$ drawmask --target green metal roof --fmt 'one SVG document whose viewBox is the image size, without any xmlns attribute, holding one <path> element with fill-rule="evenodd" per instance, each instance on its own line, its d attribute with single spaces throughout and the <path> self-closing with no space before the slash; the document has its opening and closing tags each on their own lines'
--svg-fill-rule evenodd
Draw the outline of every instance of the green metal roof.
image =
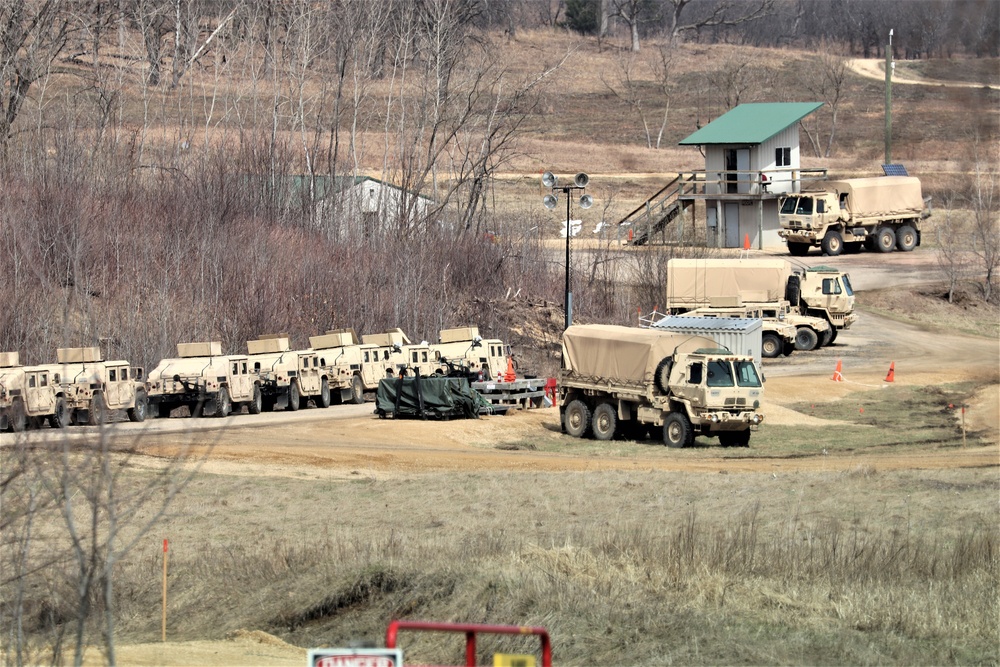
<svg viewBox="0 0 1000 667">
<path fill-rule="evenodd" d="M 721 116 L 681 141 L 678 145 L 741 144 L 760 144 L 799 121 L 822 106 L 823 102 L 804 102 L 802 103 L 753 103 L 740 105 Z"/>
</svg>

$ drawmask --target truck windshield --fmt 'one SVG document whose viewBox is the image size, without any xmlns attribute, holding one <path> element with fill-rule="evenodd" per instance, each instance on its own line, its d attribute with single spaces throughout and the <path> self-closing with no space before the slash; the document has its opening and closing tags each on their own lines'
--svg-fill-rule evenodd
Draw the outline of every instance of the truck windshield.
<svg viewBox="0 0 1000 667">
<path fill-rule="evenodd" d="M 729 362 L 720 360 L 708 362 L 707 386 L 712 387 L 729 387 L 734 386 L 732 371 Z"/>
<path fill-rule="evenodd" d="M 854 294 L 850 280 L 849 275 L 845 273 L 841 277 L 846 292 L 849 296 L 853 296 Z"/>
<path fill-rule="evenodd" d="M 736 361 L 734 364 L 736 372 L 737 382 L 738 386 L 745 387 L 760 387 L 761 383 L 755 367 L 754 363 L 750 361 Z"/>
<path fill-rule="evenodd" d="M 797 207 L 797 197 L 789 197 L 784 200 L 781 208 L 780 213 L 787 215 L 794 215 Z"/>
</svg>

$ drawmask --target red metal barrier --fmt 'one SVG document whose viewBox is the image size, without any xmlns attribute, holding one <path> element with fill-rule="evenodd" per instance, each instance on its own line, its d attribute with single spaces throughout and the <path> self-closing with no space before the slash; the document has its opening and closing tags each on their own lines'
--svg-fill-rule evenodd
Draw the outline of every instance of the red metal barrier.
<svg viewBox="0 0 1000 667">
<path fill-rule="evenodd" d="M 386 648 L 397 648 L 396 642 L 399 630 L 429 631 L 436 632 L 460 632 L 466 634 L 466 667 L 476 667 L 476 633 L 500 634 L 535 635 L 540 637 L 541 661 L 541 667 L 551 667 L 552 663 L 551 646 L 549 636 L 546 629 L 540 627 L 512 626 L 457 623 L 410 621 L 395 620 L 390 623 L 386 633 Z"/>
<path fill-rule="evenodd" d="M 545 392 L 551 400 L 553 405 L 557 405 L 557 380 L 554 378 L 548 378 L 545 387 Z"/>
</svg>

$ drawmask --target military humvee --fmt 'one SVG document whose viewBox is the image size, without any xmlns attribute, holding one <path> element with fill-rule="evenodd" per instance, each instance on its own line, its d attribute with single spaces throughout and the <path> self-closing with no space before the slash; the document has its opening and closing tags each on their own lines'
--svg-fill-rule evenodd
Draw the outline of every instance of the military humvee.
<svg viewBox="0 0 1000 667">
<path fill-rule="evenodd" d="M 288 337 L 279 335 L 268 335 L 247 342 L 248 354 L 252 372 L 259 380 L 262 396 L 262 408 L 267 411 L 281 408 L 294 411 L 306 406 L 311 398 L 319 408 L 327 408 L 331 403 L 331 389 L 326 367 L 322 365 L 319 356 L 312 350 L 291 350 Z"/>
<path fill-rule="evenodd" d="M 224 417 L 245 404 L 252 415 L 262 411 L 262 394 L 259 379 L 251 373 L 249 358 L 245 355 L 222 355 L 220 342 L 196 342 L 177 344 L 178 358 L 163 359 L 148 375 L 148 392 L 150 404 L 159 417 L 168 417 L 173 410 L 182 406 L 188 406 L 191 416 L 211 416 Z"/>
<path fill-rule="evenodd" d="M 381 376 L 374 377 L 374 371 L 365 367 L 362 350 L 358 337 L 353 329 L 328 330 L 324 335 L 310 337 L 310 346 L 319 357 L 321 367 L 326 370 L 334 401 L 360 404 L 364 402 L 364 391 L 376 389 Z"/>
<path fill-rule="evenodd" d="M 24 431 L 28 426 L 39 427 L 43 420 L 47 420 L 52 427 L 57 428 L 65 427 L 69 420 L 69 414 L 63 390 L 53 378 L 52 372 L 49 368 L 40 366 L 24 367 L 19 364 L 19 354 L 15 352 L 2 352 L 0 356 L 0 431 L 10 430 L 16 432 Z"/>
<path fill-rule="evenodd" d="M 495 380 L 506 373 L 510 348 L 499 339 L 484 339 L 479 335 L 478 326 L 465 327 L 441 330 L 439 334 L 439 342 L 431 345 L 431 349 L 439 353 L 441 360 L 448 366 L 449 374 L 457 374 L 466 376 L 475 381 L 488 381 Z"/>
<path fill-rule="evenodd" d="M 142 367 L 131 367 L 128 361 L 120 360 L 110 361 L 104 360 L 99 347 L 57 348 L 58 364 L 45 366 L 51 370 L 56 383 L 62 385 L 69 414 L 69 423 L 83 423 L 94 425 L 112 420 L 117 412 L 124 411 L 131 422 L 143 422 L 149 408 Z"/>
</svg>

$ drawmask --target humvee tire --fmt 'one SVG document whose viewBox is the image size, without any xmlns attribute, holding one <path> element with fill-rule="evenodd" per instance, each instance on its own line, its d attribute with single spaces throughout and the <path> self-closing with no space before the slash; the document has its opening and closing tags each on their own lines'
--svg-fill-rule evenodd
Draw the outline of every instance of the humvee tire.
<svg viewBox="0 0 1000 667">
<path fill-rule="evenodd" d="M 259 385 L 255 383 L 252 398 L 247 404 L 249 414 L 260 414 L 263 408 L 263 404 L 261 390 Z"/>
<path fill-rule="evenodd" d="M 300 395 L 298 385 L 293 379 L 289 384 L 288 391 L 287 411 L 297 411 L 300 407 Z"/>
<path fill-rule="evenodd" d="M 127 409 L 127 415 L 130 421 L 136 423 L 145 421 L 148 409 L 148 399 L 144 391 L 138 391 L 135 396 L 134 407 Z"/>
<path fill-rule="evenodd" d="M 616 435 L 618 424 L 617 410 L 611 403 L 603 402 L 596 407 L 591 420 L 592 428 L 595 439 L 605 441 L 613 439 Z"/>
<path fill-rule="evenodd" d="M 682 448 L 690 446 L 693 442 L 693 431 L 691 423 L 686 414 L 679 412 L 671 412 L 664 421 L 663 432 L 663 440 L 665 445 L 672 448 Z"/>
<path fill-rule="evenodd" d="M 819 347 L 827 347 L 832 341 L 834 335 L 835 329 L 831 327 L 831 328 L 827 330 L 821 335 L 819 343 Z"/>
<path fill-rule="evenodd" d="M 761 352 L 763 357 L 768 358 L 776 358 L 782 353 L 783 347 L 783 343 L 780 337 L 773 333 L 769 333 L 762 334 L 761 345 Z"/>
<path fill-rule="evenodd" d="M 582 438 L 590 431 L 591 423 L 591 415 L 589 407 L 580 399 L 575 399 L 566 406 L 564 421 L 566 433 L 574 437 Z"/>
<path fill-rule="evenodd" d="M 19 398 L 14 399 L 8 412 L 8 421 L 12 432 L 22 432 L 26 430 L 27 426 L 27 413 L 23 401 Z"/>
<path fill-rule="evenodd" d="M 805 326 L 797 328 L 795 343 L 796 350 L 803 351 L 810 351 L 815 349 L 819 343 L 819 338 L 814 330 Z"/>
<path fill-rule="evenodd" d="M 96 392 L 92 398 L 88 412 L 88 425 L 97 425 L 101 424 L 105 421 L 106 413 L 106 406 L 102 392 Z"/>
<path fill-rule="evenodd" d="M 331 402 L 331 392 L 326 378 L 321 378 L 321 389 L 319 397 L 316 400 L 317 407 L 322 408 L 326 408 L 330 406 Z"/>
<path fill-rule="evenodd" d="M 359 375 L 353 375 L 351 383 L 351 397 L 350 402 L 354 404 L 362 404 L 364 401 L 364 388 L 362 380 Z"/>
<path fill-rule="evenodd" d="M 53 412 L 48 418 L 49 425 L 53 428 L 64 428 L 69 424 L 70 416 L 67 404 L 63 397 L 57 397 Z"/>
<path fill-rule="evenodd" d="M 227 387 L 222 385 L 219 389 L 217 397 L 215 401 L 216 408 L 214 416 L 219 418 L 223 418 L 229 415 L 232 410 L 232 401 Z"/>
</svg>

